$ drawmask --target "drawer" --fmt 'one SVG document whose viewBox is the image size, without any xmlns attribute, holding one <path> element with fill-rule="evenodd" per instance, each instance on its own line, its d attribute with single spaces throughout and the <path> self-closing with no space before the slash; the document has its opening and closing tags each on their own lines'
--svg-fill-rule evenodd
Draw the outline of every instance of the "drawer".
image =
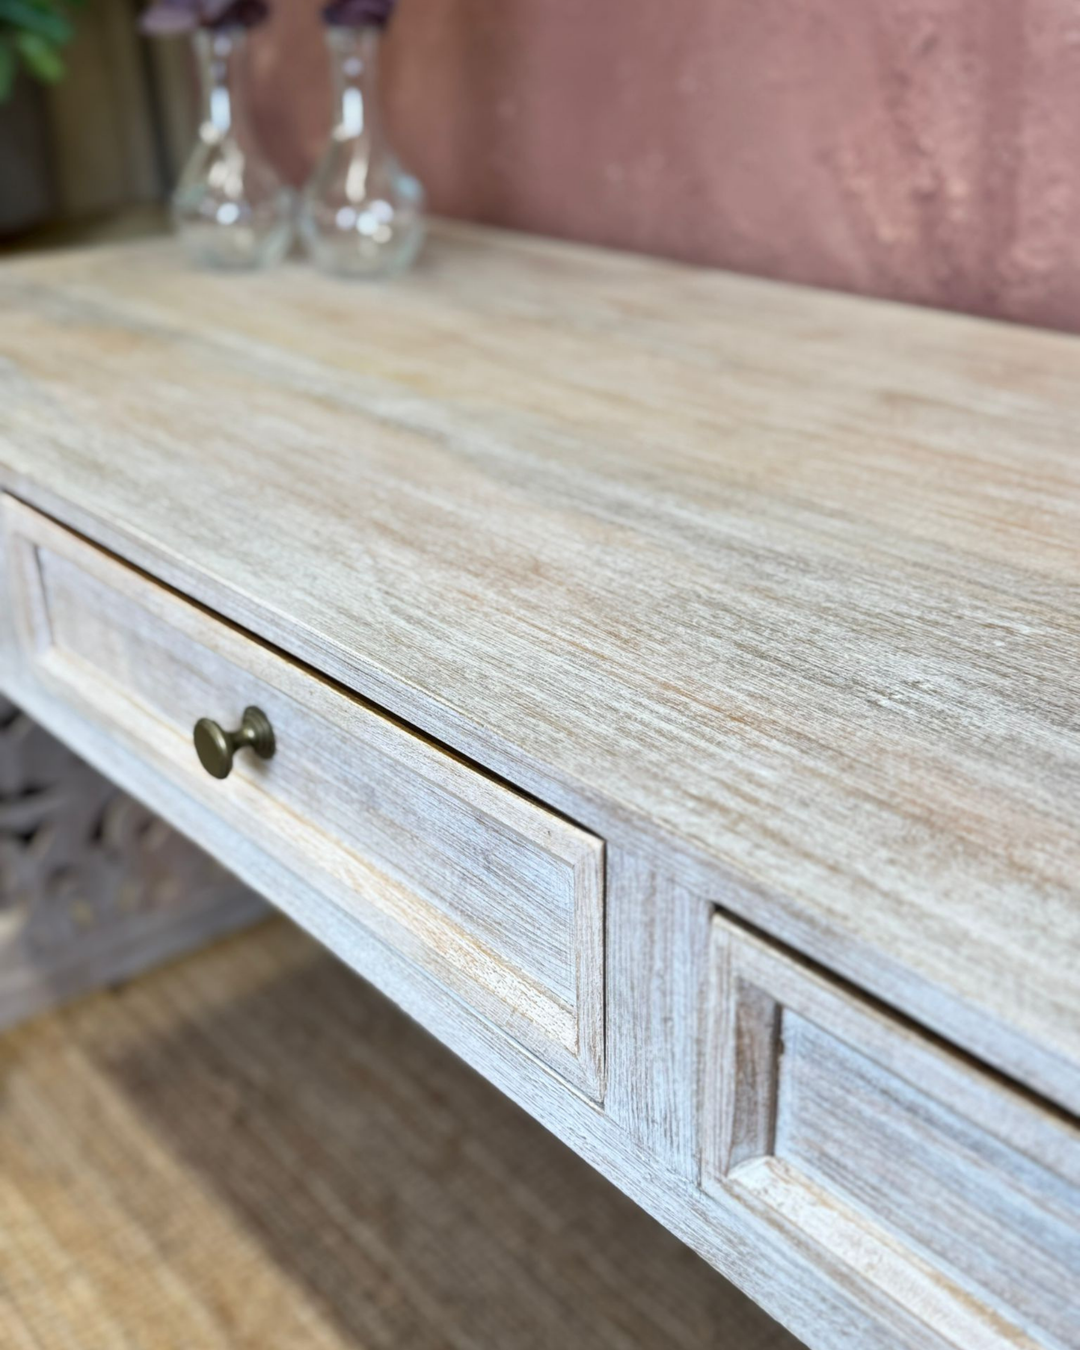
<svg viewBox="0 0 1080 1350">
<path fill-rule="evenodd" d="M 26 676 L 206 804 L 249 844 L 271 855 L 585 1093 L 598 1099 L 602 1075 L 603 993 L 602 965 L 603 845 L 597 838 L 513 790 L 11 498 L 4 499 L 4 520 L 20 656 Z M 193 747 L 192 727 L 203 716 L 235 729 L 250 704 L 264 711 L 273 726 L 277 746 L 271 759 L 241 751 L 228 778 L 218 782 L 202 770 Z"/>
<path fill-rule="evenodd" d="M 858 1283 L 866 1296 L 905 1323 L 912 1315 L 936 1336 L 928 1342 L 972 1350 L 1036 1346 L 1073 1350 L 1080 1344 L 1080 1136 L 1075 1123 L 999 1080 L 881 1009 L 717 916 L 713 920 L 702 1100 L 702 1183 L 706 1190 L 737 1195 L 765 1221 L 780 1228 L 844 1284 Z"/>
</svg>

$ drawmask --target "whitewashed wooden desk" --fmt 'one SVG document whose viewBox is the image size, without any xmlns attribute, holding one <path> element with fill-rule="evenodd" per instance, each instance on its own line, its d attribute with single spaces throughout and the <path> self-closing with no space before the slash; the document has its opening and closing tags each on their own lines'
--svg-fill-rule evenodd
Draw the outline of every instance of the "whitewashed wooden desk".
<svg viewBox="0 0 1080 1350">
<path fill-rule="evenodd" d="M 0 457 L 4 503 L 3 690 L 75 749 L 233 868 L 530 1110 L 815 1348 L 1080 1346 L 1080 648 L 1080 341 L 467 228 L 439 227 L 422 269 L 385 290 L 335 284 L 297 266 L 266 277 L 222 278 L 189 272 L 166 243 L 41 258 L 0 270 Z M 272 759 L 241 749 L 226 780 L 205 773 L 191 744 L 200 717 L 236 731 L 248 705 L 263 710 L 277 739 Z"/>
</svg>

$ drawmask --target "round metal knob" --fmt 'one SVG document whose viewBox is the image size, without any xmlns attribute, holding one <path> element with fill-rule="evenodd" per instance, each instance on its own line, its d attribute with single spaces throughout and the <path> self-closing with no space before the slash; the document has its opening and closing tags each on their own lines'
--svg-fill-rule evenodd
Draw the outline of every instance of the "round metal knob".
<svg viewBox="0 0 1080 1350">
<path fill-rule="evenodd" d="M 193 737 L 196 751 L 203 768 L 215 778 L 224 779 L 231 773 L 235 752 L 241 749 L 250 748 L 263 759 L 271 759 L 275 750 L 274 732 L 266 715 L 256 707 L 249 707 L 245 710 L 240 730 L 226 733 L 214 720 L 203 718 L 195 725 Z"/>
</svg>

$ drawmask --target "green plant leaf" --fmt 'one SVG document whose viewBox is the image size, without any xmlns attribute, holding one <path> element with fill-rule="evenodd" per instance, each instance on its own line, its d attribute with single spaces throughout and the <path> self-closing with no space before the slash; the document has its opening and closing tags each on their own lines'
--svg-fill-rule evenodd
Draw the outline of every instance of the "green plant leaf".
<svg viewBox="0 0 1080 1350">
<path fill-rule="evenodd" d="M 15 51 L 10 42 L 4 38 L 0 38 L 0 105 L 10 97 L 17 71 L 17 59 Z"/>
<path fill-rule="evenodd" d="M 56 83 L 62 78 L 65 72 L 64 62 L 56 46 L 36 33 L 23 32 L 17 35 L 15 41 L 20 55 L 25 65 L 34 76 L 45 83 Z"/>
<path fill-rule="evenodd" d="M 61 45 L 68 41 L 72 34 L 71 22 L 55 3 L 43 3 L 39 0 L 0 0 L 0 26 L 6 26 L 15 30 L 16 35 L 29 34 L 35 35 L 55 45 Z"/>
</svg>

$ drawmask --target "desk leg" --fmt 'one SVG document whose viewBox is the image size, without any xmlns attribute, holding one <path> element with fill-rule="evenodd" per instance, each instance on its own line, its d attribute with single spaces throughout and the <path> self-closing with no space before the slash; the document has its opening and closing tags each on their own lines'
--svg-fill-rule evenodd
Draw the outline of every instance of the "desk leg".
<svg viewBox="0 0 1080 1350">
<path fill-rule="evenodd" d="M 265 904 L 193 845 L 107 781 L 0 696 L 0 1029 L 54 1005 L 123 979 L 252 921 L 266 913 Z"/>
</svg>

